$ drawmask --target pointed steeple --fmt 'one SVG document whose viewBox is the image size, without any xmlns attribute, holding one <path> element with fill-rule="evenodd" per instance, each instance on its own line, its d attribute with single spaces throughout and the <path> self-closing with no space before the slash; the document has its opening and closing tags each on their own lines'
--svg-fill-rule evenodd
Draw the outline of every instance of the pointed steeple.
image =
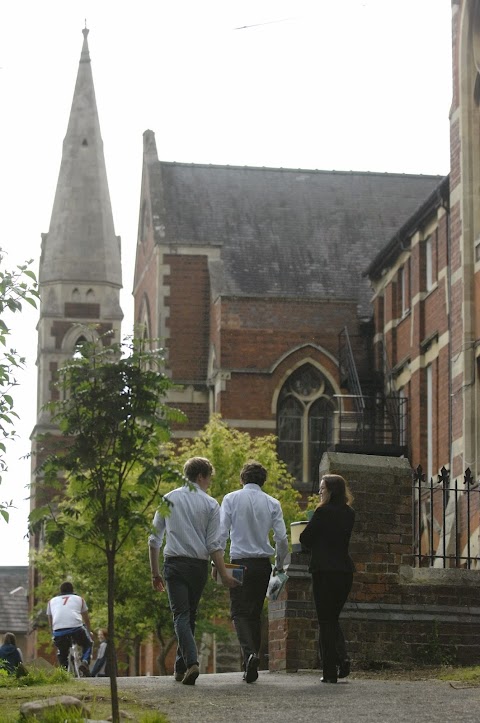
<svg viewBox="0 0 480 723">
<path fill-rule="evenodd" d="M 42 252 L 39 277 L 40 283 L 65 282 L 104 283 L 121 288 L 120 238 L 115 234 L 107 176 L 88 45 L 88 28 L 83 29 L 84 38 L 68 126 L 63 145 L 62 158 L 49 230 L 43 237 Z"/>
</svg>

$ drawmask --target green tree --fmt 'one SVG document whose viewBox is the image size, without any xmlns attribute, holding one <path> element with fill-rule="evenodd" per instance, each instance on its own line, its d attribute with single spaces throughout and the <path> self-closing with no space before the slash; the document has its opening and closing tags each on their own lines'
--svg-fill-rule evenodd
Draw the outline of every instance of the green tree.
<svg viewBox="0 0 480 723">
<path fill-rule="evenodd" d="M 133 657 L 135 662 L 135 675 L 140 675 L 139 652 L 141 644 L 155 632 L 160 648 L 160 673 L 165 674 L 164 660 L 175 640 L 167 596 L 158 594 L 152 587 L 147 548 L 147 530 L 139 528 L 133 530 L 121 551 L 121 570 L 115 577 L 115 625 L 117 648 Z M 91 545 L 74 549 L 68 544 L 54 547 L 46 547 L 35 554 L 33 561 L 41 582 L 36 589 L 36 613 L 44 613 L 48 600 L 57 592 L 59 581 L 72 578 L 76 589 L 87 601 L 93 630 L 108 627 L 108 609 L 106 596 L 107 582 L 107 569 L 105 561 L 99 560 L 97 552 Z M 49 645 L 50 635 L 40 633 L 42 643 Z M 123 672 L 119 663 L 119 670 Z"/>
<path fill-rule="evenodd" d="M 0 352 L 0 484 L 2 480 L 2 475 L 7 469 L 5 455 L 7 450 L 6 443 L 16 435 L 14 425 L 18 415 L 14 409 L 14 400 L 11 392 L 18 383 L 14 373 L 25 366 L 25 358 L 20 356 L 14 348 L 8 348 L 7 342 L 11 332 L 7 322 L 9 315 L 21 313 L 25 302 L 36 308 L 36 298 L 38 300 L 37 281 L 34 273 L 28 268 L 32 262 L 31 260 L 11 271 L 0 269 L 0 344 L 2 348 Z M 13 500 L 0 502 L 0 515 L 7 523 L 9 519 L 8 509 L 13 506 Z M 3 263 L 4 255 L 0 248 L 0 267 Z"/>
<path fill-rule="evenodd" d="M 179 475 L 187 458 L 194 455 L 208 456 L 217 470 L 209 491 L 220 503 L 226 493 L 238 488 L 240 470 L 246 460 L 255 458 L 267 467 L 269 475 L 265 490 L 281 501 L 288 529 L 290 521 L 303 517 L 298 502 L 300 495 L 293 487 L 294 481 L 276 454 L 276 439 L 271 435 L 255 438 L 231 428 L 216 415 L 195 439 L 182 441 L 179 446 L 168 445 L 163 449 Z M 158 661 L 161 674 L 166 674 L 165 659 L 172 645 L 176 643 L 167 597 L 152 590 L 147 550 L 148 526 L 140 525 L 131 532 L 122 549 L 121 570 L 115 579 L 115 627 L 117 638 L 129 653 L 136 656 L 140 644 L 154 632 L 160 648 Z M 92 625 L 103 628 L 108 617 L 105 596 L 107 582 L 106 563 L 95 559 L 95 551 L 87 547 L 79 548 L 74 539 L 65 538 L 63 544 L 55 550 L 45 548 L 36 558 L 40 576 L 45 581 L 37 592 L 43 610 L 58 585 L 58 580 L 69 575 L 75 580 L 75 585 L 87 600 L 91 611 Z M 224 588 L 209 580 L 200 605 L 197 626 L 197 633 L 215 633 L 218 639 L 228 636 L 229 628 L 220 622 L 228 618 L 228 596 Z M 178 485 L 178 479 L 163 475 L 157 493 L 159 498 Z M 147 522 L 151 523 L 157 504 L 155 499 L 146 514 Z"/>
<path fill-rule="evenodd" d="M 277 438 L 273 435 L 253 437 L 249 434 L 230 427 L 216 414 L 209 422 L 196 438 L 183 440 L 176 451 L 175 463 L 180 465 L 189 457 L 196 455 L 205 456 L 211 461 L 216 470 L 208 492 L 220 502 L 225 494 L 240 488 L 240 471 L 246 461 L 253 459 L 263 464 L 269 473 L 263 490 L 280 501 L 288 533 L 290 529 L 290 522 L 304 518 L 299 503 L 301 495 L 294 487 L 295 479 L 290 475 L 284 462 L 279 459 L 277 452 Z M 214 609 L 208 607 L 208 589 L 202 599 L 199 622 L 199 632 L 202 624 L 208 623 L 208 615 L 215 614 Z M 262 625 L 266 626 L 266 607 L 265 605 Z M 226 607 L 223 613 L 226 617 Z"/>
<path fill-rule="evenodd" d="M 109 345 L 104 337 L 91 342 L 84 342 L 75 355 L 59 372 L 60 399 L 48 405 L 53 421 L 58 427 L 62 436 L 46 440 L 54 449 L 40 468 L 40 484 L 48 491 L 58 490 L 50 503 L 33 511 L 30 516 L 31 529 L 36 530 L 42 524 L 48 544 L 62 545 L 68 556 L 86 546 L 100 552 L 106 569 L 107 608 L 110 664 L 110 683 L 112 703 L 112 720 L 116 723 L 119 719 L 117 683 L 115 673 L 115 594 L 117 587 L 117 555 L 136 528 L 148 529 L 151 522 L 151 511 L 154 500 L 161 506 L 160 485 L 162 479 L 176 480 L 183 479 L 167 462 L 161 451 L 170 438 L 170 422 L 184 420 L 184 415 L 161 402 L 173 385 L 163 372 L 164 359 L 161 349 L 150 349 L 147 342 L 135 340 L 127 343 Z"/>
<path fill-rule="evenodd" d="M 250 459 L 255 459 L 265 466 L 269 473 L 263 490 L 280 501 L 288 531 L 291 522 L 303 518 L 299 503 L 301 494 L 294 488 L 295 480 L 288 471 L 284 462 L 277 456 L 277 438 L 273 435 L 253 437 L 249 434 L 230 427 L 218 415 L 214 415 L 197 437 L 183 440 L 176 449 L 175 464 L 183 465 L 187 458 L 196 455 L 207 457 L 215 467 L 215 474 L 208 492 L 221 503 L 224 495 L 239 488 L 241 467 Z"/>
<path fill-rule="evenodd" d="M 167 675 L 166 660 L 169 651 L 176 642 L 167 595 L 160 595 L 152 588 L 147 547 L 148 531 L 140 527 L 133 530 L 121 551 L 121 569 L 115 578 L 115 622 L 116 638 L 122 650 L 135 658 L 134 674 L 140 675 L 139 658 L 140 645 L 154 634 L 159 646 L 158 666 L 161 675 Z M 65 540 L 64 545 L 53 547 L 49 546 L 36 553 L 33 560 L 41 582 L 36 588 L 37 614 L 44 613 L 48 600 L 57 592 L 59 581 L 71 578 L 75 583 L 75 589 L 87 600 L 93 629 L 107 627 L 108 613 L 105 593 L 107 586 L 107 572 L 105 562 L 99 561 L 96 551 L 91 547 L 84 546 L 80 548 Z M 214 632 L 220 640 L 225 633 L 225 626 L 215 624 L 214 619 L 227 617 L 228 601 L 223 587 L 216 585 L 212 582 L 208 583 L 201 607 L 202 614 L 198 621 L 198 633 Z M 48 645 L 50 641 L 49 633 L 39 632 L 41 643 Z M 151 518 L 155 514 L 152 507 Z"/>
<path fill-rule="evenodd" d="M 15 420 L 18 416 L 14 409 L 14 400 L 11 392 L 17 383 L 14 373 L 25 366 L 25 359 L 18 354 L 14 348 L 8 348 L 7 342 L 11 331 L 7 323 L 7 317 L 11 314 L 21 313 L 25 301 L 36 308 L 36 300 L 38 296 L 36 278 L 33 272 L 28 268 L 33 261 L 29 261 L 11 271 L 0 269 L 0 344 L 2 349 L 0 353 L 0 473 L 5 473 L 7 467 L 5 458 L 6 450 L 6 442 L 15 437 L 16 433 L 14 428 Z M 0 515 L 7 523 L 9 519 L 8 509 L 13 506 L 13 501 L 0 501 Z M 0 268 L 3 264 L 4 256 L 0 248 Z M 0 484 L 2 478 L 0 474 Z"/>
</svg>

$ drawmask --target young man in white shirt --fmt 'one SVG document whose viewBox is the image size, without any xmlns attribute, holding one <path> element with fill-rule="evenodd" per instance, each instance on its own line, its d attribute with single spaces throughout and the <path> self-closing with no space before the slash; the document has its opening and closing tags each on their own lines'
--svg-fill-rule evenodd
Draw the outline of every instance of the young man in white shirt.
<svg viewBox="0 0 480 723">
<path fill-rule="evenodd" d="M 92 648 L 92 642 L 89 631 L 90 623 L 87 606 L 84 599 L 75 593 L 71 582 L 63 582 L 60 588 L 60 594 L 50 600 L 47 607 L 47 615 L 53 636 L 53 640 L 57 648 L 57 655 L 60 665 L 66 669 L 68 668 L 68 653 L 72 641 L 82 647 L 82 658 L 79 668 L 84 677 L 89 677 L 89 665 Z"/>
<path fill-rule="evenodd" d="M 239 584 L 228 576 L 224 561 L 224 552 L 220 542 L 220 510 L 218 502 L 207 494 L 214 468 L 207 458 L 195 457 L 186 461 L 183 469 L 184 475 L 193 486 L 185 485 L 166 494 L 165 498 L 171 503 L 170 514 L 164 518 L 157 510 L 153 522 L 154 532 L 149 538 L 149 552 L 153 588 L 159 592 L 167 590 L 178 645 L 175 664 L 175 680 L 186 685 L 194 685 L 199 673 L 197 648 L 194 637 L 197 608 L 208 577 L 208 557 L 212 558 L 224 585 L 231 587 Z M 159 552 L 165 536 L 164 559 L 164 576 L 159 572 Z"/>
<path fill-rule="evenodd" d="M 261 489 L 267 477 L 267 470 L 259 462 L 249 461 L 243 467 L 240 474 L 241 489 L 228 494 L 224 497 L 221 507 L 221 543 L 224 549 L 229 535 L 231 540 L 230 553 L 231 562 L 245 567 L 243 586 L 230 590 L 231 615 L 244 658 L 244 680 L 248 683 L 252 683 L 258 679 L 259 653 L 261 638 L 261 614 L 271 572 L 271 556 L 275 553 L 275 566 L 278 571 L 282 571 L 285 559 L 288 552 L 288 541 L 280 502 L 266 493 Z M 275 550 L 270 543 L 269 535 L 272 529 L 275 544 Z"/>
</svg>

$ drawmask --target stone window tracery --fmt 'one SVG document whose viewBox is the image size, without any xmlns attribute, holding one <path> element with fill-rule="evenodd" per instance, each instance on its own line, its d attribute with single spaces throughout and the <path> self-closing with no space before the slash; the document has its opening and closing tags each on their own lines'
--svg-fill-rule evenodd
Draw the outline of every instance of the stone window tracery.
<svg viewBox="0 0 480 723">
<path fill-rule="evenodd" d="M 334 390 L 322 373 L 311 364 L 304 364 L 289 377 L 282 388 L 279 396 L 277 417 L 278 443 L 279 456 L 285 461 L 291 474 L 299 481 L 315 483 L 318 481 L 318 468 L 321 457 L 334 438 L 334 416 L 335 407 L 332 397 Z"/>
</svg>

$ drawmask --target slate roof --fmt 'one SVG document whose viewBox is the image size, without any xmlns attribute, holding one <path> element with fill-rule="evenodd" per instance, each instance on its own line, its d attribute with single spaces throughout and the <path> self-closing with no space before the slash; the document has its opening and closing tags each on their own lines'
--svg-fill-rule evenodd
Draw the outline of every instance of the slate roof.
<svg viewBox="0 0 480 723">
<path fill-rule="evenodd" d="M 403 225 L 380 251 L 372 261 L 364 273 L 367 276 L 372 279 L 377 279 L 381 277 L 383 272 L 392 265 L 405 248 L 409 247 L 411 243 L 411 238 L 418 229 L 434 214 L 436 214 L 439 207 L 448 208 L 450 195 L 449 186 L 449 176 L 447 175 L 435 188 L 428 198 L 422 203 Z"/>
<path fill-rule="evenodd" d="M 221 262 L 212 271 L 213 293 L 239 296 L 250 295 L 318 298 L 357 299 L 360 314 L 370 314 L 371 288 L 362 273 L 382 248 L 440 182 L 442 176 L 242 167 L 172 163 L 155 160 L 147 157 L 154 226 L 162 225 L 162 243 L 221 247 Z"/>
<path fill-rule="evenodd" d="M 16 634 L 22 633 L 26 633 L 28 628 L 28 601 L 27 597 L 28 587 L 28 566 L 0 566 L 0 633 L 12 632 Z"/>
</svg>

